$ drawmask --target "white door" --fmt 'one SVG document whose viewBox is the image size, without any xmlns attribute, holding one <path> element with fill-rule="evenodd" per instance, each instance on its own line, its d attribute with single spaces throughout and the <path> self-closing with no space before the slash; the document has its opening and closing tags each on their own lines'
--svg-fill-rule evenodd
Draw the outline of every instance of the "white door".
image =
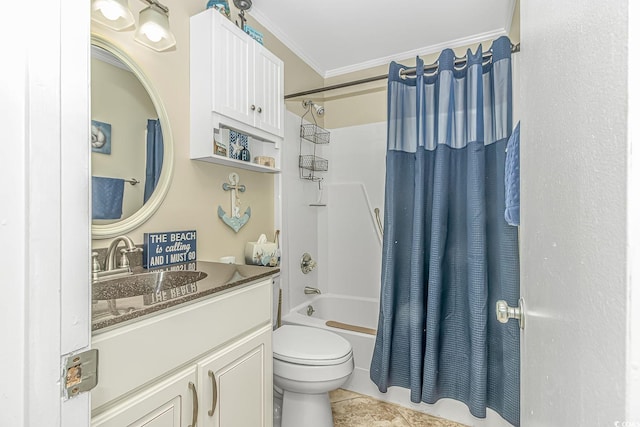
<svg viewBox="0 0 640 427">
<path fill-rule="evenodd" d="M 627 335 L 631 327 L 627 297 L 629 290 L 627 271 L 627 166 L 629 146 L 627 131 L 627 39 L 627 2 L 616 2 L 616 7 L 606 7 L 594 0 L 562 2 L 544 0 L 521 2 L 521 172 L 521 220 L 522 294 L 526 302 L 526 325 L 523 333 L 521 383 L 521 426 L 601 426 L 636 425 L 640 420 L 627 419 L 625 407 L 637 406 L 626 392 L 628 378 L 626 373 Z"/>
<path fill-rule="evenodd" d="M 256 121 L 256 127 L 279 136 L 284 136 L 284 66 L 282 61 L 273 54 L 259 44 L 254 43 L 255 83 Z"/>
<path fill-rule="evenodd" d="M 197 389 L 196 370 L 195 366 L 191 366 L 159 382 L 137 392 L 132 396 L 105 412 L 98 415 L 92 419 L 92 427 L 183 427 L 201 425 L 197 413 L 198 405 L 202 404 Z"/>
<path fill-rule="evenodd" d="M 198 375 L 201 400 L 199 425 L 210 427 L 242 426 L 263 427 L 271 427 L 273 419 L 271 410 L 272 392 L 271 328 L 267 327 L 211 356 L 198 364 Z"/>
<path fill-rule="evenodd" d="M 4 65 L 0 71 L 0 114 L 2 118 L 2 140 L 0 148 L 0 278 L 2 285 L 0 338 L 3 348 L 0 366 L 0 426 L 87 426 L 89 422 L 89 393 L 67 400 L 61 398 L 61 366 L 64 355 L 88 348 L 90 341 L 89 251 L 90 244 L 88 176 L 89 164 L 89 72 L 89 8 L 84 0 L 48 0 L 32 2 L 12 2 L 7 12 L 10 17 L 0 28 L 0 35 L 6 42 L 3 47 Z"/>
<path fill-rule="evenodd" d="M 253 50 L 250 44 L 251 39 L 230 21 L 219 14 L 214 13 L 213 43 L 213 80 L 212 85 L 214 93 L 212 94 L 213 110 L 228 117 L 253 126 L 255 105 L 253 90 Z"/>
</svg>

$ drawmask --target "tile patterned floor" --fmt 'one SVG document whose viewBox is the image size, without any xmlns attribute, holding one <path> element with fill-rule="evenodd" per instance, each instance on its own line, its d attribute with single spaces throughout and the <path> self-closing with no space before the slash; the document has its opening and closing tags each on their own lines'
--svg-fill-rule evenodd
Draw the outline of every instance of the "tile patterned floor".
<svg viewBox="0 0 640 427">
<path fill-rule="evenodd" d="M 385 402 L 377 400 L 371 397 L 341 389 L 330 392 L 330 397 L 335 427 L 465 427 L 460 424 Z"/>
</svg>

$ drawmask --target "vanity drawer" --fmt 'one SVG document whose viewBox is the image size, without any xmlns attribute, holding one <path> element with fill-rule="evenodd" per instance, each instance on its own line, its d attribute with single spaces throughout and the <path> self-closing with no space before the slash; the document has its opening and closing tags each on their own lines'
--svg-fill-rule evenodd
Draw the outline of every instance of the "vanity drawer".
<svg viewBox="0 0 640 427">
<path fill-rule="evenodd" d="M 92 347 L 99 350 L 98 386 L 92 391 L 92 410 L 98 409 L 102 410 L 101 406 L 155 380 L 228 342 L 257 328 L 271 323 L 272 307 L 271 278 L 195 303 L 159 314 L 96 336 L 92 342 Z"/>
</svg>

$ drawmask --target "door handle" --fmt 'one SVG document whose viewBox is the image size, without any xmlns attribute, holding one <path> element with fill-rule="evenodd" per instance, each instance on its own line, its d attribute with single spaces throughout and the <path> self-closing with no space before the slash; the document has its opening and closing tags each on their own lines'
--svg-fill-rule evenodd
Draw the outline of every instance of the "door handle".
<svg viewBox="0 0 640 427">
<path fill-rule="evenodd" d="M 208 376 L 210 377 L 212 385 L 212 403 L 211 408 L 208 412 L 208 416 L 213 416 L 214 413 L 216 408 L 217 400 L 217 384 L 213 371 L 209 370 L 208 372 Z"/>
<path fill-rule="evenodd" d="M 496 302 L 496 314 L 497 320 L 501 323 L 507 323 L 510 319 L 514 319 L 518 320 L 520 329 L 524 329 L 525 323 L 524 306 L 524 302 L 523 298 L 520 298 L 517 307 L 510 307 L 505 300 L 500 300 Z"/>
<path fill-rule="evenodd" d="M 258 107 L 257 110 L 258 113 L 261 113 L 262 112 L 262 108 L 260 107 Z"/>
<path fill-rule="evenodd" d="M 198 413 L 198 400 L 197 391 L 195 386 L 193 382 L 189 382 L 189 388 L 191 389 L 193 396 L 193 407 L 192 420 L 192 424 L 189 425 L 189 427 L 196 427 L 197 423 Z"/>
</svg>

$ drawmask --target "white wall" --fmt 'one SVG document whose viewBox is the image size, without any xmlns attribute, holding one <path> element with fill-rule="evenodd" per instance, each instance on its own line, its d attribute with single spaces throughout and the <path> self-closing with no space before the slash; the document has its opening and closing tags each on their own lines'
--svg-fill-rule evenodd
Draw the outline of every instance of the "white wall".
<svg viewBox="0 0 640 427">
<path fill-rule="evenodd" d="M 323 154 L 329 161 L 329 170 L 326 174 L 325 194 L 327 207 L 319 210 L 318 235 L 324 237 L 319 240 L 320 258 L 320 282 L 332 293 L 374 298 L 378 298 L 380 294 L 381 242 L 373 214 L 373 209 L 379 208 L 383 217 L 384 207 L 385 158 L 386 154 L 386 122 L 330 130 L 332 143 L 323 148 Z"/>
<path fill-rule="evenodd" d="M 626 213 L 627 157 L 629 142 L 627 135 L 627 1 L 598 2 L 594 0 L 550 1 L 522 2 L 521 19 L 521 97 L 522 105 L 521 174 L 522 293 L 526 300 L 528 317 L 522 352 L 522 425 L 568 425 L 603 426 L 625 421 L 626 341 L 628 312 L 627 303 Z"/>
</svg>

